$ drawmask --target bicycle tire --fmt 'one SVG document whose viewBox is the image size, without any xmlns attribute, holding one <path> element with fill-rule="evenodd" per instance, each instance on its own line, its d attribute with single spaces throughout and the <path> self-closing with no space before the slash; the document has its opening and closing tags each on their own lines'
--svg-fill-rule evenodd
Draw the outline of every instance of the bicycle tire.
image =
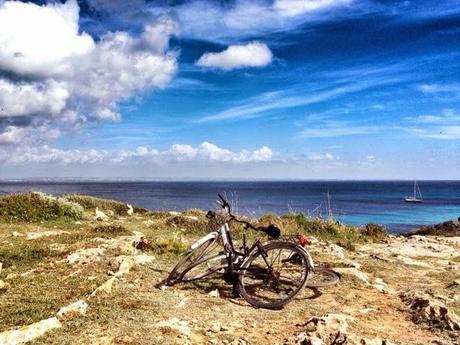
<svg viewBox="0 0 460 345">
<path fill-rule="evenodd" d="M 295 243 L 277 241 L 279 242 L 271 242 L 262 248 L 267 255 L 266 261 L 269 261 L 269 266 L 265 261 L 263 252 L 257 251 L 249 256 L 241 266 L 242 270 L 237 281 L 239 293 L 246 301 L 255 307 L 269 309 L 278 309 L 291 301 L 303 288 L 307 280 L 310 269 L 307 257 L 301 247 Z M 299 274 L 296 285 L 289 283 L 290 278 L 281 277 L 281 268 L 276 272 L 273 266 L 276 261 L 281 264 L 285 265 L 285 272 L 297 270 Z M 301 262 L 295 262 L 291 260 L 281 259 L 281 250 L 286 250 L 285 257 L 288 258 L 294 253 L 299 255 Z M 289 292 L 285 297 L 278 296 L 279 291 L 282 283 L 286 284 Z M 268 295 L 275 295 L 272 297 L 263 297 L 259 295 L 262 290 L 266 291 Z M 279 254 L 271 253 L 279 249 Z"/>
<path fill-rule="evenodd" d="M 308 278 L 305 287 L 313 288 L 326 287 L 336 285 L 340 279 L 340 275 L 332 270 L 327 268 L 314 268 Z"/>
<path fill-rule="evenodd" d="M 183 282 L 190 282 L 205 278 L 210 276 L 215 273 L 228 267 L 227 256 L 222 251 L 217 254 L 212 256 L 204 257 L 188 267 L 182 274 L 180 280 Z"/>
<path fill-rule="evenodd" d="M 206 251 L 208 251 L 214 247 L 217 243 L 217 237 L 211 237 L 198 245 L 194 248 L 195 244 L 189 247 L 187 251 L 171 271 L 165 281 L 165 285 L 171 286 L 175 284 L 180 282 L 184 272 L 192 265 L 202 258 Z M 199 239 L 196 243 L 199 243 Z"/>
</svg>

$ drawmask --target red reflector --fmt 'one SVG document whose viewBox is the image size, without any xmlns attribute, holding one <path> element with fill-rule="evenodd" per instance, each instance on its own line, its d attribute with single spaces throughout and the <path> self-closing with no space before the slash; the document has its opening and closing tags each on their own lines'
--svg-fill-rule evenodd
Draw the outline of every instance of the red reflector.
<svg viewBox="0 0 460 345">
<path fill-rule="evenodd" d="M 307 238 L 305 236 L 301 235 L 299 235 L 298 238 L 298 240 L 301 246 L 303 247 L 309 243 Z"/>
</svg>

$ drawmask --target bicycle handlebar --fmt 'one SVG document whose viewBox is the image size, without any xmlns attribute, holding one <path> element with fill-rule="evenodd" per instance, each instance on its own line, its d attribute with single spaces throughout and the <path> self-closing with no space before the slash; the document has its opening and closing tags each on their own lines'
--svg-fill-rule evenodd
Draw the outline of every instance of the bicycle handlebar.
<svg viewBox="0 0 460 345">
<path fill-rule="evenodd" d="M 276 239 L 280 237 L 281 233 L 281 231 L 277 225 L 271 224 L 265 227 L 256 227 L 254 226 L 250 223 L 246 221 L 237 219 L 231 212 L 231 209 L 229 204 L 223 196 L 219 193 L 218 192 L 218 197 L 220 198 L 222 202 L 221 207 L 227 212 L 230 217 L 230 221 L 235 221 L 244 225 L 245 229 L 251 228 L 252 229 L 258 231 L 264 232 L 265 233 L 269 236 Z"/>
</svg>

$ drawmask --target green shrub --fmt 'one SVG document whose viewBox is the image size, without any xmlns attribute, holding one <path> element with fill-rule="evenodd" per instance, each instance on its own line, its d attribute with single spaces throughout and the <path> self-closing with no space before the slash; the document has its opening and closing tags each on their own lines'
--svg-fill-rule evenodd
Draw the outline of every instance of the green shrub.
<svg viewBox="0 0 460 345">
<path fill-rule="evenodd" d="M 340 243 L 347 247 L 351 247 L 348 243 L 358 242 L 363 238 L 353 226 L 346 225 L 332 219 L 325 220 L 317 218 L 311 218 L 302 213 L 292 213 L 281 217 L 280 224 L 284 233 L 289 234 L 300 233 L 313 235 L 319 239 L 331 241 L 336 243 Z"/>
<path fill-rule="evenodd" d="M 180 254 L 184 253 L 187 249 L 187 245 L 181 241 L 176 240 L 172 239 L 166 239 L 158 238 L 160 239 L 156 239 L 154 243 L 157 249 L 160 254 L 171 253 L 176 254 Z"/>
<path fill-rule="evenodd" d="M 59 198 L 36 192 L 31 193 L 13 194 L 0 197 L 0 219 L 6 221 L 33 222 L 55 220 L 63 218 L 78 220 L 84 218 L 84 211 L 81 205 L 63 198 Z"/>
<path fill-rule="evenodd" d="M 359 229 L 359 231 L 362 235 L 375 238 L 377 239 L 381 239 L 385 238 L 389 235 L 388 234 L 385 227 L 384 226 L 372 223 L 369 223 L 365 225 L 365 227 Z"/>
<path fill-rule="evenodd" d="M 109 224 L 107 225 L 99 225 L 92 229 L 92 231 L 97 233 L 101 235 L 117 235 L 130 234 L 131 232 L 127 229 L 124 227 L 120 225 L 115 225 Z"/>
<path fill-rule="evenodd" d="M 117 215 L 127 215 L 128 208 L 126 203 L 120 201 L 107 199 L 99 198 L 93 196 L 85 195 L 72 194 L 70 195 L 65 195 L 64 197 L 65 199 L 79 204 L 87 211 L 94 211 L 97 207 L 102 210 L 109 210 L 113 211 Z M 141 213 L 143 214 L 148 212 L 148 210 L 141 208 L 133 207 L 135 213 Z"/>
</svg>

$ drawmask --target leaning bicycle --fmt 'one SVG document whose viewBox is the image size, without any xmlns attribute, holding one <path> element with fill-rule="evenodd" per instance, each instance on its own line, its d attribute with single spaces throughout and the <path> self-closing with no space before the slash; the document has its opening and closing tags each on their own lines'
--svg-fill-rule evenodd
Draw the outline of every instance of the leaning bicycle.
<svg viewBox="0 0 460 345">
<path fill-rule="evenodd" d="M 233 295 L 242 296 L 248 303 L 259 308 L 276 309 L 281 307 L 288 303 L 300 292 L 307 282 L 308 275 L 311 270 L 310 259 L 303 248 L 297 244 L 289 241 L 279 241 L 280 229 L 273 224 L 266 227 L 255 227 L 245 221 L 237 219 L 231 212 L 230 206 L 223 196 L 218 194 L 221 201 L 221 206 L 229 219 L 216 231 L 210 233 L 192 244 L 170 273 L 165 282 L 166 285 L 173 285 L 180 282 L 186 282 L 200 279 L 222 270 L 224 280 L 228 283 L 233 285 Z M 242 223 L 245 229 L 251 228 L 266 234 L 273 240 L 266 244 L 257 239 L 249 246 L 246 242 L 246 236 L 243 235 L 243 247 L 236 249 L 233 243 L 229 225 L 232 222 Z M 207 217 L 215 217 L 214 213 L 209 211 Z"/>
</svg>

